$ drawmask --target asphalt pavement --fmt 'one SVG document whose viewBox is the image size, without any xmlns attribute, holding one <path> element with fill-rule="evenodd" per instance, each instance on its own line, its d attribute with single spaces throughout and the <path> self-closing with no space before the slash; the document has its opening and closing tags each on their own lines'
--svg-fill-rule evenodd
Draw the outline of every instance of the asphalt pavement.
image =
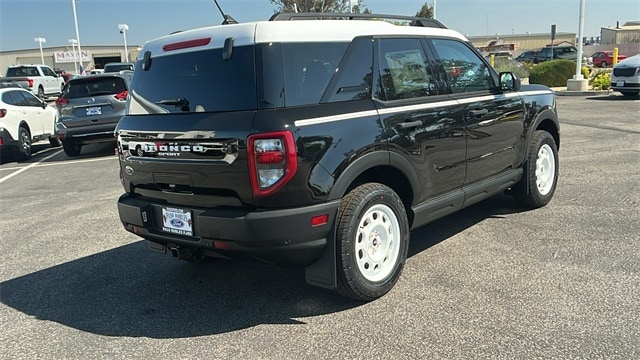
<svg viewBox="0 0 640 360">
<path fill-rule="evenodd" d="M 412 232 L 409 257 L 400 281 L 390 293 L 378 300 L 365 304 L 344 299 L 332 292 L 306 285 L 302 270 L 246 262 L 218 261 L 206 264 L 190 264 L 147 250 L 145 242 L 123 230 L 118 218 L 115 201 L 122 192 L 112 144 L 87 146 L 80 157 L 70 159 L 59 149 L 41 145 L 31 160 L 20 163 L 4 158 L 0 170 L 0 359 L 515 359 L 640 359 L 640 101 L 613 94 L 557 97 L 561 125 L 560 180 L 554 199 L 544 209 L 528 210 L 517 206 L 511 197 L 499 195 Z"/>
</svg>

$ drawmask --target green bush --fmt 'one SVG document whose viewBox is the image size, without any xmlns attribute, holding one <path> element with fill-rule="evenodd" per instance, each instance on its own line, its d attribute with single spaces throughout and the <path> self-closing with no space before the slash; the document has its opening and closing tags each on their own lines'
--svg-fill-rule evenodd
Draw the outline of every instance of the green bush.
<svg viewBox="0 0 640 360">
<path fill-rule="evenodd" d="M 567 80 L 571 79 L 575 74 L 576 66 L 576 62 L 569 60 L 559 59 L 541 63 L 533 67 L 530 72 L 529 81 L 532 84 L 541 84 L 551 87 L 567 86 Z"/>
<path fill-rule="evenodd" d="M 584 79 L 589 79 L 591 74 L 591 70 L 587 67 L 586 66 L 582 66 L 581 70 L 582 76 L 583 74 Z"/>
<path fill-rule="evenodd" d="M 522 64 L 512 59 L 504 57 L 496 57 L 494 61 L 494 69 L 498 72 L 511 72 L 517 74 L 520 78 L 524 78 L 529 77 L 529 69 Z"/>
<path fill-rule="evenodd" d="M 596 73 L 591 81 L 591 87 L 595 90 L 606 90 L 610 88 L 611 84 L 611 71 L 603 71 L 601 70 Z"/>
</svg>

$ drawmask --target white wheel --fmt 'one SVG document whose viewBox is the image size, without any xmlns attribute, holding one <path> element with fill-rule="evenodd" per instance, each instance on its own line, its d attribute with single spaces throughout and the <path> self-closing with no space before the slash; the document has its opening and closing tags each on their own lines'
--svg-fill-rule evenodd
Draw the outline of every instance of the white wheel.
<svg viewBox="0 0 640 360">
<path fill-rule="evenodd" d="M 399 196 L 390 187 L 377 183 L 366 183 L 354 189 L 344 196 L 338 212 L 336 232 L 338 283 L 337 291 L 342 295 L 359 300 L 368 301 L 381 297 L 393 287 L 399 278 L 407 256 L 409 237 L 409 226 L 405 206 Z"/>
<path fill-rule="evenodd" d="M 357 260 L 358 269 L 365 279 L 374 282 L 384 279 L 393 271 L 398 259 L 400 248 L 400 238 L 401 234 L 398 220 L 392 209 L 383 204 L 377 204 L 368 209 L 362 217 L 357 231 L 355 247 Z"/>
<path fill-rule="evenodd" d="M 536 208 L 544 206 L 550 201 L 554 194 L 557 185 L 559 162 L 558 164 L 557 146 L 553 137 L 550 133 L 546 131 L 539 130 L 534 133 L 530 142 L 527 158 L 524 168 L 524 174 L 519 184 L 513 188 L 513 194 L 518 201 L 524 205 Z"/>
<path fill-rule="evenodd" d="M 535 179 L 536 177 L 536 185 L 540 194 L 546 196 L 553 189 L 555 182 L 555 159 L 554 152 L 548 144 L 544 144 L 539 150 L 536 162 Z"/>
</svg>

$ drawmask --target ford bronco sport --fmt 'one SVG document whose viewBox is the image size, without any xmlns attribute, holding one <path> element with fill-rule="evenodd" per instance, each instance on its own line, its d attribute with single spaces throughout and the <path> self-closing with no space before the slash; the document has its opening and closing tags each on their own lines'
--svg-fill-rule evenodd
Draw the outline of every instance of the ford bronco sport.
<svg viewBox="0 0 640 360">
<path fill-rule="evenodd" d="M 127 230 L 149 241 L 149 247 L 189 261 L 213 257 L 243 258 L 304 267 L 307 283 L 336 290 L 342 295 L 365 301 L 383 296 L 398 280 L 407 256 L 411 230 L 508 189 L 522 205 L 541 208 L 551 200 L 557 184 L 559 129 L 553 92 L 541 85 L 522 86 L 516 74 L 496 72 L 463 35 L 433 20 L 382 15 L 324 14 L 277 14 L 268 21 L 223 25 L 176 33 L 148 42 L 138 56 L 128 98 L 128 111 L 116 128 L 122 183 L 126 192 L 118 200 L 119 217 Z M 382 18 L 408 20 L 410 27 L 374 20 Z"/>
</svg>

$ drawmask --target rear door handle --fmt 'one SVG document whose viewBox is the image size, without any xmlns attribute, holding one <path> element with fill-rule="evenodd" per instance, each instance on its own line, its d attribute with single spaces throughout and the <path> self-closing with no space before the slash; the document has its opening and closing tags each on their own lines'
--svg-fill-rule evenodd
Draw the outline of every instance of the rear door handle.
<svg viewBox="0 0 640 360">
<path fill-rule="evenodd" d="M 419 121 L 409 121 L 401 123 L 398 123 L 397 126 L 398 128 L 403 129 L 415 128 L 420 126 L 423 124 L 422 121 L 418 120 Z"/>
<path fill-rule="evenodd" d="M 471 110 L 469 111 L 469 115 L 472 117 L 480 117 L 489 113 L 487 109 L 477 109 L 475 110 Z"/>
</svg>

